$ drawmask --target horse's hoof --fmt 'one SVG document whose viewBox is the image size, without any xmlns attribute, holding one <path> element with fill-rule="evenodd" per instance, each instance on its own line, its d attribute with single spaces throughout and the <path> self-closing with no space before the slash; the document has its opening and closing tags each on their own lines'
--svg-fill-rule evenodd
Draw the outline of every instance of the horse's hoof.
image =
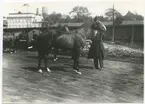
<svg viewBox="0 0 145 104">
<path fill-rule="evenodd" d="M 34 46 L 30 46 L 29 48 L 28 46 L 28 49 L 32 49 L 33 47 Z"/>
<path fill-rule="evenodd" d="M 76 73 L 82 75 L 82 73 L 80 71 L 74 70 Z"/>
<path fill-rule="evenodd" d="M 39 69 L 38 73 L 39 71 L 39 73 L 43 73 L 42 69 Z"/>
<path fill-rule="evenodd" d="M 51 71 L 48 67 L 47 70 L 48 72 L 52 72 Z"/>
<path fill-rule="evenodd" d="M 100 68 L 95 68 L 94 66 L 93 70 L 98 70 Z"/>
<path fill-rule="evenodd" d="M 98 69 L 101 70 L 103 70 L 103 68 Z"/>
</svg>

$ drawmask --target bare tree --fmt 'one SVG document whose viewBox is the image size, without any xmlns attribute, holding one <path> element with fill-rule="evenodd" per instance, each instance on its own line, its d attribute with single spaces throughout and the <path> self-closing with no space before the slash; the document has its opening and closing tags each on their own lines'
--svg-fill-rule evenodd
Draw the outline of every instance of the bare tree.
<svg viewBox="0 0 145 104">
<path fill-rule="evenodd" d="M 89 18 L 91 14 L 88 9 L 88 8 L 81 6 L 75 6 L 71 12 L 68 14 L 73 14 L 74 13 L 73 17 L 74 15 L 74 19 L 76 19 L 76 22 L 81 22 L 88 19 Z"/>
<path fill-rule="evenodd" d="M 113 8 L 110 8 L 106 10 L 105 15 L 111 20 L 113 20 L 113 16 L 112 14 L 114 11 L 114 19 L 116 19 L 118 17 L 122 17 L 122 14 Z"/>
</svg>

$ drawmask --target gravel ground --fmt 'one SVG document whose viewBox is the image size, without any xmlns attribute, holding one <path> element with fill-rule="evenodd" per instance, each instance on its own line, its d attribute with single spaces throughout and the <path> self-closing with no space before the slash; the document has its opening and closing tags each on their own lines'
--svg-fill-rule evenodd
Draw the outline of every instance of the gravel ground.
<svg viewBox="0 0 145 104">
<path fill-rule="evenodd" d="M 120 61 L 122 62 L 135 63 L 137 64 L 142 63 L 143 65 L 144 56 L 143 49 L 141 48 L 133 48 L 126 46 L 114 44 L 108 43 L 105 42 L 104 44 L 106 56 L 105 57 L 106 60 Z M 88 50 L 87 48 L 83 50 L 85 51 L 83 53 L 82 51 L 82 56 L 87 58 L 89 48 Z"/>
</svg>

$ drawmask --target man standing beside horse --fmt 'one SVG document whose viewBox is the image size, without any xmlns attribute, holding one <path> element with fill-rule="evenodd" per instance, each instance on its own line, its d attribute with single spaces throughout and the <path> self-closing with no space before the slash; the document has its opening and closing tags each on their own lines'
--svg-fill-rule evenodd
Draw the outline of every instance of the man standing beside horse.
<svg viewBox="0 0 145 104">
<path fill-rule="evenodd" d="M 94 19 L 92 26 L 91 26 L 93 34 L 92 42 L 91 46 L 89 50 L 88 57 L 89 59 L 93 59 L 94 61 L 94 65 L 95 69 L 99 69 L 102 70 L 103 68 L 103 61 L 105 52 L 103 51 L 105 51 L 103 43 L 102 38 L 104 35 L 105 30 L 106 32 L 106 27 L 98 20 L 97 19 L 97 15 Z"/>
</svg>

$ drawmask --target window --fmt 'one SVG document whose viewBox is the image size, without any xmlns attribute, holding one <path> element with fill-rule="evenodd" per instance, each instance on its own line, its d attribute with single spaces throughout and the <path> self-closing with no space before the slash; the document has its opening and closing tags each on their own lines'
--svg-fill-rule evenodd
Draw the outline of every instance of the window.
<svg viewBox="0 0 145 104">
<path fill-rule="evenodd" d="M 16 22 L 13 18 L 13 20 L 11 20 L 11 23 L 15 23 Z"/>
<path fill-rule="evenodd" d="M 24 22 L 22 17 L 21 22 L 23 23 Z"/>
<path fill-rule="evenodd" d="M 34 19 L 33 22 L 36 22 L 36 19 Z"/>
</svg>

